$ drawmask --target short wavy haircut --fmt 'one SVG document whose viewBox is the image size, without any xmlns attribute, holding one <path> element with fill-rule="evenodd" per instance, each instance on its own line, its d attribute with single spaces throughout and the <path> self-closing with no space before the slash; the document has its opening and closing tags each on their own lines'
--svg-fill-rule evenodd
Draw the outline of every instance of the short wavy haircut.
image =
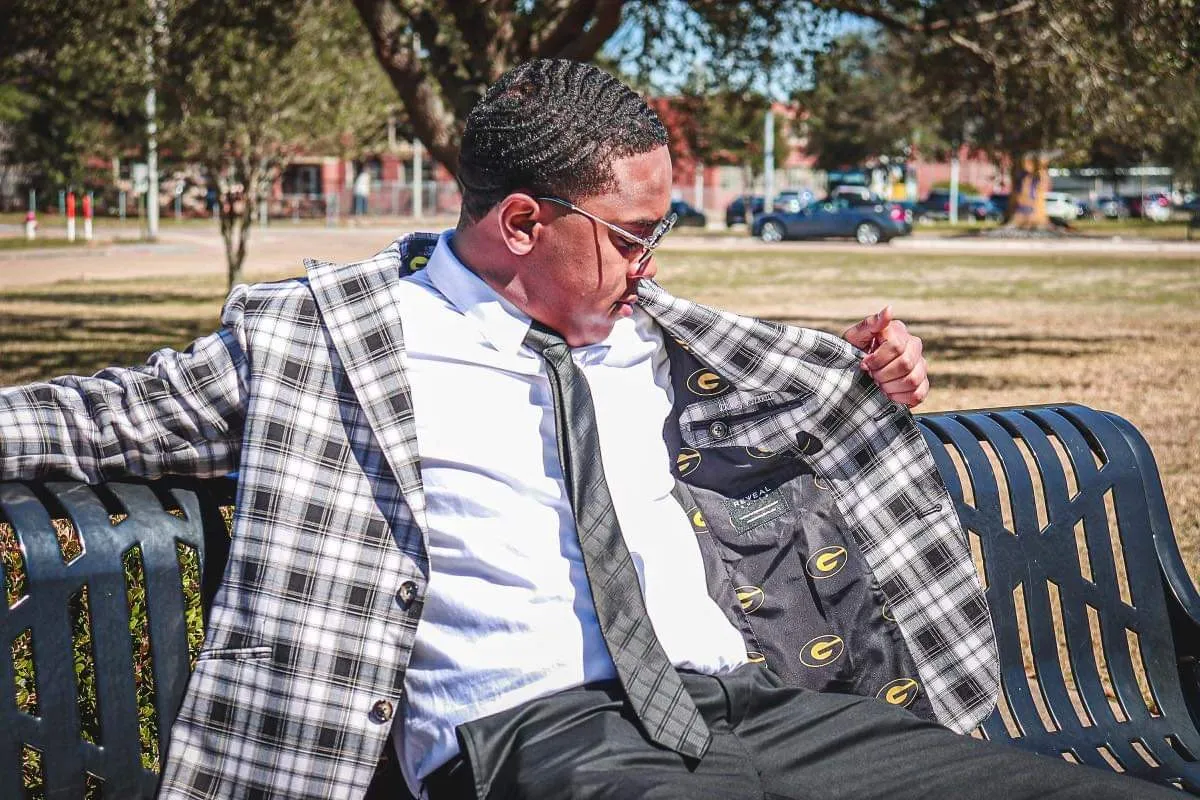
<svg viewBox="0 0 1200 800">
<path fill-rule="evenodd" d="M 535 195 L 554 195 L 573 200 L 590 197 L 615 188 L 612 160 L 649 152 L 668 143 L 668 134 L 657 115 L 636 92 L 594 65 L 558 59 L 543 59 L 526 62 L 505 73 L 473 108 L 467 119 L 461 145 L 458 175 L 463 199 L 460 223 L 476 221 L 513 191 L 525 191 Z"/>
</svg>

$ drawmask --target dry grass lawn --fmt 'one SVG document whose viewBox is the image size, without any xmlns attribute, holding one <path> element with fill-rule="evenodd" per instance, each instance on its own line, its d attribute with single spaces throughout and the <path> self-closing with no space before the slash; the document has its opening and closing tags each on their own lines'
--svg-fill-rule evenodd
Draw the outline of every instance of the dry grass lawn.
<svg viewBox="0 0 1200 800">
<path fill-rule="evenodd" d="M 688 246 L 682 238 L 661 256 L 659 280 L 675 293 L 732 310 L 838 332 L 888 302 L 924 341 L 934 383 L 927 411 L 1072 401 L 1119 413 L 1143 431 L 1156 454 L 1181 551 L 1194 578 L 1200 577 L 1200 469 L 1192 459 L 1200 456 L 1200 368 L 1193 334 L 1200 329 L 1200 257 L 1183 255 L 1010 253 L 1002 255 L 930 254 L 893 249 L 830 248 L 815 250 L 771 247 L 747 240 L 733 244 L 693 238 Z M 67 372 L 90 372 L 107 365 L 135 363 L 156 347 L 179 347 L 213 329 L 224 292 L 218 278 L 66 283 L 0 292 L 0 385 L 40 379 Z M 254 280 L 281 276 L 251 273 Z"/>
<path fill-rule="evenodd" d="M 910 253 L 891 248 L 811 251 L 785 250 L 747 241 L 738 245 L 669 250 L 661 256 L 659 280 L 676 293 L 733 310 L 838 331 L 888 302 L 924 340 L 933 378 L 933 392 L 924 408 L 934 410 L 1073 401 L 1120 413 L 1139 427 L 1154 448 L 1185 559 L 1196 575 L 1200 561 L 1200 470 L 1192 460 L 1200 453 L 1200 367 L 1193 334 L 1200 329 L 1200 258 L 1155 255 L 1031 254 L 978 255 Z M 224 291 L 217 278 L 173 280 L 149 280 L 66 283 L 0 292 L 0 385 L 96 370 L 106 365 L 136 363 L 159 346 L 179 347 L 213 329 Z M 255 280 L 281 276 L 252 274 Z"/>
</svg>

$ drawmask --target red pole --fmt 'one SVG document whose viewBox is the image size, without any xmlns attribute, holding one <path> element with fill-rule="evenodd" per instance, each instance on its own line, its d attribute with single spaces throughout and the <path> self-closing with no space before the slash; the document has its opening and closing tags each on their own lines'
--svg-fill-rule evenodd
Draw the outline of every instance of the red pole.
<svg viewBox="0 0 1200 800">
<path fill-rule="evenodd" d="M 84 222 L 84 237 L 85 241 L 91 241 L 93 237 L 93 219 L 92 196 L 90 192 L 82 196 L 82 202 Z"/>
<path fill-rule="evenodd" d="M 75 241 L 76 205 L 76 200 L 74 192 L 68 192 L 66 200 L 67 224 L 67 237 L 68 241 Z"/>
</svg>

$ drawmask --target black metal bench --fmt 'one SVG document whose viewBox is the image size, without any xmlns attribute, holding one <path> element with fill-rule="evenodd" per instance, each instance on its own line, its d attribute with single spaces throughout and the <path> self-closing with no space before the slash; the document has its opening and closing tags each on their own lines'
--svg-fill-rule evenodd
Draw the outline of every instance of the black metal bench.
<svg viewBox="0 0 1200 800">
<path fill-rule="evenodd" d="M 918 419 L 959 510 L 985 581 L 1001 654 L 1003 690 L 999 707 L 975 734 L 1052 755 L 1123 771 L 1200 794 L 1200 600 L 1176 547 L 1153 457 L 1139 432 L 1121 418 L 1075 405 L 926 415 Z M 198 640 L 200 608 L 216 589 L 227 553 L 227 505 L 233 501 L 231 480 L 197 482 L 113 483 L 95 487 L 60 482 L 0 484 L 0 545 L 7 602 L 0 603 L 0 633 L 12 656 L 0 659 L 0 797 L 149 797 Z"/>
</svg>

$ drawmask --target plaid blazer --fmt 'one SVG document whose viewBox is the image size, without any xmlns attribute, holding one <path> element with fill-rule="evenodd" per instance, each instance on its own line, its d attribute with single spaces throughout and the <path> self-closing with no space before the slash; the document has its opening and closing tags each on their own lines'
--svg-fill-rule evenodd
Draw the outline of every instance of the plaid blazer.
<svg viewBox="0 0 1200 800">
<path fill-rule="evenodd" d="M 307 279 L 234 289 L 222 311 L 221 329 L 182 352 L 159 350 L 142 366 L 0 390 L 0 478 L 30 479 L 55 474 L 95 483 L 125 474 L 210 476 L 241 471 L 229 565 L 212 609 L 206 639 L 171 735 L 159 796 L 169 798 L 361 798 L 394 721 L 428 576 L 425 506 L 395 286 L 398 276 L 421 265 L 437 238 L 419 234 L 398 241 L 371 259 L 346 265 L 307 261 Z M 961 527 L 928 452 L 906 409 L 888 401 L 858 366 L 859 351 L 828 334 L 738 316 L 674 298 L 652 283 L 642 282 L 639 302 L 667 331 L 734 386 L 735 390 L 690 406 L 679 424 L 687 446 L 730 445 L 779 450 L 812 433 L 825 444 L 810 463 L 828 483 L 901 627 L 939 720 L 960 732 L 974 727 L 994 705 L 998 670 L 990 621 Z"/>
</svg>

